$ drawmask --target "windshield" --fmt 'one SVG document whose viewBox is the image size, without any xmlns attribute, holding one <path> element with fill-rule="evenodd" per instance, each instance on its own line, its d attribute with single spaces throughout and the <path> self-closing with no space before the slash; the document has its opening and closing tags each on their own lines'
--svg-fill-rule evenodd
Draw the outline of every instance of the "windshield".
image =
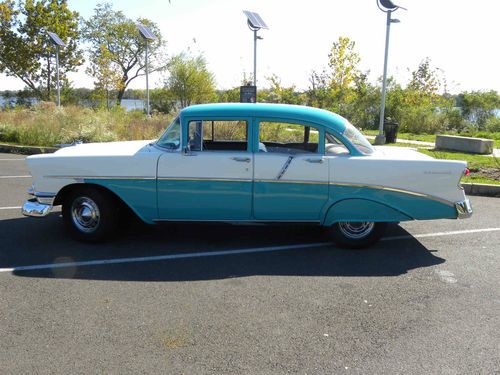
<svg viewBox="0 0 500 375">
<path fill-rule="evenodd" d="M 156 143 L 159 146 L 165 148 L 174 150 L 180 148 L 181 138 L 181 133 L 180 120 L 178 116 L 169 126 L 166 130 L 161 136 Z"/>
<path fill-rule="evenodd" d="M 357 150 L 366 155 L 370 155 L 374 152 L 374 148 L 372 146 L 364 136 L 350 123 L 346 122 L 346 128 L 343 133 L 344 137 L 345 137 L 355 146 Z"/>
</svg>

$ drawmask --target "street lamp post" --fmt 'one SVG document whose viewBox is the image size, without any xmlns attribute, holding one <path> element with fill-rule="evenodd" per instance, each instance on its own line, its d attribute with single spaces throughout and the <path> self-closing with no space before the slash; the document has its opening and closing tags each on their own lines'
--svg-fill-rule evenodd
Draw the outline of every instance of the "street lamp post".
<svg viewBox="0 0 500 375">
<path fill-rule="evenodd" d="M 379 126 L 379 133 L 375 139 L 375 145 L 381 145 L 385 144 L 386 140 L 384 132 L 385 110 L 387 75 L 388 55 L 389 45 L 390 29 L 391 23 L 398 23 L 399 20 L 391 18 L 392 12 L 400 8 L 405 9 L 392 3 L 390 0 L 377 0 L 377 4 L 380 10 L 387 13 L 386 22 L 386 28 L 385 49 L 384 58 L 383 77 L 381 99 L 380 111 Z"/>
<path fill-rule="evenodd" d="M 145 65 L 146 87 L 146 112 L 147 116 L 150 116 L 150 106 L 149 87 L 149 83 L 148 76 L 149 72 L 148 57 L 148 41 L 154 41 L 156 38 L 150 29 L 144 25 L 137 23 L 137 27 L 141 35 L 145 41 Z"/>
<path fill-rule="evenodd" d="M 265 28 L 263 29 L 268 29 L 267 25 L 263 20 L 258 13 L 248 11 L 244 10 L 243 12 L 247 17 L 247 22 L 248 26 L 253 33 L 254 46 L 253 77 L 253 84 L 256 88 L 257 78 L 257 41 L 263 39 L 257 33 L 260 29 Z"/>
<path fill-rule="evenodd" d="M 58 35 L 52 32 L 47 32 L 50 38 L 52 43 L 56 46 L 56 66 L 57 88 L 57 106 L 60 107 L 60 85 L 59 66 L 59 48 L 65 46 L 65 43 L 60 39 Z"/>
</svg>

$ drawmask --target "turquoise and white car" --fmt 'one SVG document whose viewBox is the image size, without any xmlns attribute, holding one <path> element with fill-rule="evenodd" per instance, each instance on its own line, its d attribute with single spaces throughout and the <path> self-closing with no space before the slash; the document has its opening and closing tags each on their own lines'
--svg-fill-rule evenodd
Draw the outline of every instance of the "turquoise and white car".
<svg viewBox="0 0 500 375">
<path fill-rule="evenodd" d="M 473 212 L 459 181 L 466 170 L 466 163 L 461 161 L 437 160 L 412 150 L 392 147 L 373 147 L 353 125 L 339 115 L 323 110 L 301 106 L 269 104 L 206 104 L 184 108 L 158 140 L 81 144 L 61 149 L 52 154 L 30 156 L 26 160 L 34 180 L 30 192 L 34 197 L 24 203 L 23 215 L 40 217 L 48 214 L 53 206 L 61 205 L 64 221 L 72 235 L 80 240 L 99 241 L 109 236 L 119 224 L 120 210 L 130 210 L 146 223 L 153 224 L 164 221 L 282 222 L 307 222 L 325 226 L 340 247 L 365 247 L 377 241 L 382 235 L 387 223 L 412 220 L 453 219 L 469 217 Z"/>
</svg>

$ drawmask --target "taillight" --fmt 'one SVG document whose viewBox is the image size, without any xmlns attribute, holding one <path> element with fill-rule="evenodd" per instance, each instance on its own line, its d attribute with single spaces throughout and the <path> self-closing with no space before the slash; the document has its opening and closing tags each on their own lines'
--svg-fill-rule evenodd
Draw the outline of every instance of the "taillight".
<svg viewBox="0 0 500 375">
<path fill-rule="evenodd" d="M 470 171 L 467 167 L 464 172 L 464 176 L 469 176 L 470 175 Z"/>
</svg>

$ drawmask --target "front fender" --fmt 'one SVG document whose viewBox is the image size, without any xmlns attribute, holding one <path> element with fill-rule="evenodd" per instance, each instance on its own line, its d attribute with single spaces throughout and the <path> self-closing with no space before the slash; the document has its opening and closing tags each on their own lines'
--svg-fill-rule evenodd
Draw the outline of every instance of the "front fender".
<svg viewBox="0 0 500 375">
<path fill-rule="evenodd" d="M 329 226 L 337 222 L 347 221 L 354 222 L 358 221 L 361 222 L 367 221 L 376 222 L 396 222 L 413 220 L 413 218 L 397 210 L 382 203 L 366 199 L 350 198 L 352 199 L 345 199 L 332 204 L 327 211 L 322 224 L 326 226 Z"/>
</svg>

